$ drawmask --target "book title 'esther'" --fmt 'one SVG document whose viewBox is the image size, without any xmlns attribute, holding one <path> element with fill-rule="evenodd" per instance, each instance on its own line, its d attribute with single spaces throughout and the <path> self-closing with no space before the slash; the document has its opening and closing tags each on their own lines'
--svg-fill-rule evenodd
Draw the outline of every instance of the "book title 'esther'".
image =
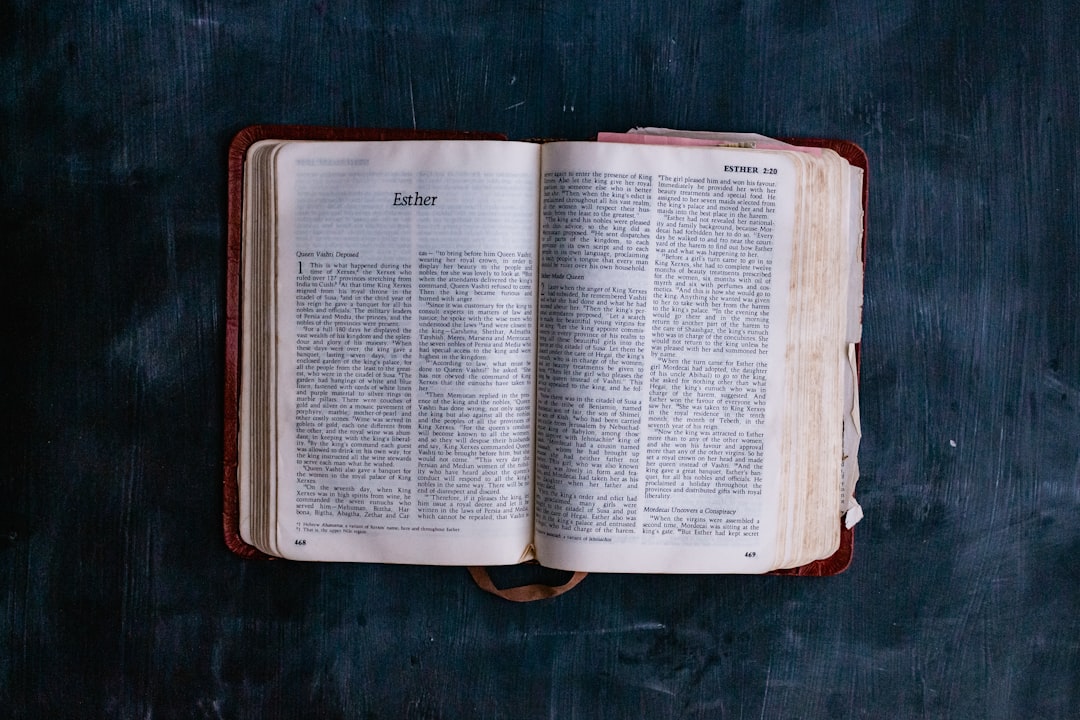
<svg viewBox="0 0 1080 720">
<path fill-rule="evenodd" d="M 434 206 L 438 196 L 423 196 L 418 191 L 413 194 L 394 192 L 393 206 Z"/>
</svg>

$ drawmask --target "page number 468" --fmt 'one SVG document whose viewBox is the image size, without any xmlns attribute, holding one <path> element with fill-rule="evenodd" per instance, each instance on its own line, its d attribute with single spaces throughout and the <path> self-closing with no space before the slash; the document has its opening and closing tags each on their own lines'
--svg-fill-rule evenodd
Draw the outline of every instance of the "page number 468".
<svg viewBox="0 0 1080 720">
<path fill-rule="evenodd" d="M 745 557 L 750 558 L 756 557 L 756 552 L 753 551 L 749 551 L 745 553 Z"/>
</svg>

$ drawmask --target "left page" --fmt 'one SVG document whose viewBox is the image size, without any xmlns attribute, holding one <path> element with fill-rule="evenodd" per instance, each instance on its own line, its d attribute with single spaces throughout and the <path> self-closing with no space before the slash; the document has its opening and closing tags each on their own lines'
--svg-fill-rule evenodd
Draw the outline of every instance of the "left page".
<svg viewBox="0 0 1080 720">
<path fill-rule="evenodd" d="M 286 144 L 277 155 L 276 554 L 295 559 L 435 564 L 504 564 L 518 562 L 530 547 L 534 364 L 534 301 L 537 266 L 539 149 L 535 144 L 492 141 L 407 141 L 399 142 L 298 142 Z"/>
</svg>

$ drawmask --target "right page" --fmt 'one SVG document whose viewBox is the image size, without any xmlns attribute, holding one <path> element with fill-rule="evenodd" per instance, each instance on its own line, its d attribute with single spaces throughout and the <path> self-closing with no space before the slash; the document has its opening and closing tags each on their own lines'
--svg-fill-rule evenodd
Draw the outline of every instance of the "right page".
<svg viewBox="0 0 1080 720">
<path fill-rule="evenodd" d="M 549 143 L 543 150 L 541 267 L 538 340 L 535 545 L 540 562 L 551 567 L 607 572 L 765 572 L 829 555 L 839 533 L 842 380 L 836 369 L 845 352 L 846 315 L 814 307 L 828 293 L 846 296 L 845 245 L 834 251 L 819 249 L 821 230 L 848 209 L 823 207 L 814 194 L 829 192 L 828 161 L 794 152 L 595 143 Z"/>
</svg>

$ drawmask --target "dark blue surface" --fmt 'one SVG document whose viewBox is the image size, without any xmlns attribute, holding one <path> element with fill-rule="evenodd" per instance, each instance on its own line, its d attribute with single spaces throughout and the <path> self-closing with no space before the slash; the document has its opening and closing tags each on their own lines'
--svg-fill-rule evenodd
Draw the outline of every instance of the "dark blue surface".
<svg viewBox="0 0 1080 720">
<path fill-rule="evenodd" d="M 19 533 L 0 532 L 0 703 L 12 717 L 720 718 L 1071 718 L 1080 714 L 1080 157 L 1080 16 L 1070 2 L 1006 3 L 985 11 L 965 3 L 516 3 L 178 2 L 133 0 L 90 4 L 8 2 L 0 6 L 0 202 L 5 331 L 0 519 Z M 867 149 L 871 173 L 862 394 L 864 522 L 857 528 L 855 564 L 839 578 L 592 576 L 564 598 L 519 607 L 485 595 L 462 569 L 243 562 L 226 552 L 220 533 L 226 147 L 238 128 L 258 122 L 499 131 L 514 137 L 581 137 L 640 124 L 852 139 Z"/>
</svg>

